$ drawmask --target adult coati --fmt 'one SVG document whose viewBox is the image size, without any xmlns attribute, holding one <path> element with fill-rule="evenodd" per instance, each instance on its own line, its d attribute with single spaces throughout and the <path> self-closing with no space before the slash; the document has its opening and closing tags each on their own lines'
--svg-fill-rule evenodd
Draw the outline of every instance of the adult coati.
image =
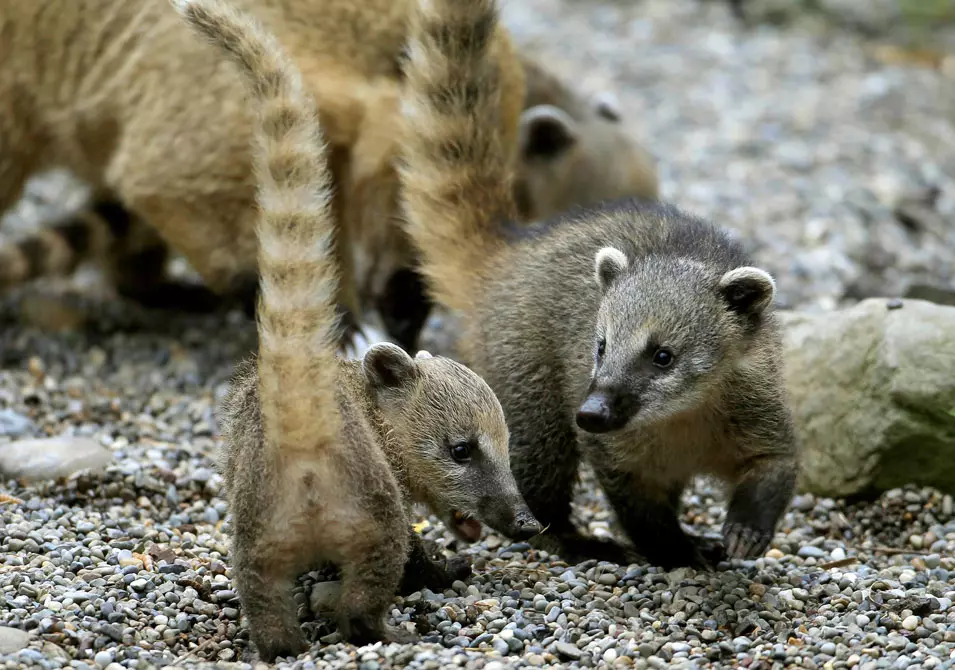
<svg viewBox="0 0 955 670">
<path fill-rule="evenodd" d="M 149 0 L 0 0 L 0 129 L 0 214 L 14 204 L 28 175 L 55 166 L 67 168 L 94 189 L 90 207 L 19 243 L 0 245 L 0 289 L 46 274 L 69 274 L 83 261 L 95 257 L 120 294 L 151 307 L 209 310 L 227 296 L 253 309 L 256 289 L 254 193 L 249 146 L 252 119 L 244 105 L 242 84 L 206 44 L 196 43 L 166 3 Z M 370 306 L 381 311 L 390 336 L 411 352 L 428 310 L 414 275 L 412 247 L 394 220 L 398 214 L 397 177 L 394 170 L 400 95 L 404 84 L 402 55 L 414 0 L 233 0 L 281 39 L 317 102 L 330 147 L 329 159 L 335 182 L 335 215 L 346 224 L 337 228 L 336 248 L 343 279 L 339 284 L 339 300 L 351 326 L 342 332 L 345 346 L 357 332 L 355 320 Z M 499 123 L 505 150 L 531 184 L 543 184 L 545 189 L 526 188 L 535 212 L 551 207 L 547 187 L 578 203 L 657 188 L 655 171 L 629 170 L 629 162 L 643 166 L 648 156 L 615 122 L 597 122 L 577 112 L 589 110 L 570 86 L 553 94 L 574 104 L 562 113 L 548 113 L 540 103 L 527 110 L 524 65 L 533 59 L 519 58 L 506 28 L 497 27 L 490 52 L 502 71 Z M 203 280 L 201 285 L 173 280 L 164 273 L 170 249 L 186 258 Z M 580 178 L 609 173 L 628 176 L 622 180 Z"/>
<path fill-rule="evenodd" d="M 723 230 L 667 206 L 629 199 L 575 212 L 527 230 L 513 226 L 512 175 L 495 122 L 502 75 L 486 51 L 498 19 L 495 0 L 427 0 L 416 17 L 406 74 L 403 182 L 409 233 L 422 254 L 422 271 L 436 300 L 459 313 L 463 359 L 489 382 L 502 403 L 511 431 L 511 465 L 526 501 L 548 530 L 537 542 L 570 560 L 592 556 L 623 563 L 629 554 L 618 544 L 585 537 L 570 523 L 570 501 L 580 458 L 590 461 L 629 538 L 649 561 L 664 567 L 708 564 L 701 543 L 683 531 L 677 518 L 681 493 L 695 474 L 714 474 L 732 486 L 723 536 L 729 556 L 752 557 L 765 550 L 794 489 L 798 452 L 781 373 L 781 343 L 773 308 L 775 284 Z"/>
<path fill-rule="evenodd" d="M 186 22 L 225 52 L 243 73 L 257 108 L 255 170 L 258 179 L 260 296 L 258 308 L 259 356 L 239 366 L 223 406 L 223 469 L 233 521 L 233 578 L 259 654 L 267 660 L 304 651 L 305 642 L 297 620 L 292 588 L 296 576 L 328 560 L 339 565 L 342 575 L 339 621 L 343 636 L 359 644 L 382 639 L 410 639 L 407 634 L 385 628 L 384 616 L 404 577 L 440 587 L 454 579 L 443 566 L 431 562 L 410 523 L 409 506 L 413 501 L 427 503 L 462 540 L 473 541 L 480 537 L 480 519 L 510 537 L 529 537 L 541 529 L 519 494 L 508 464 L 508 433 L 500 403 L 479 376 L 456 362 L 422 352 L 414 359 L 394 344 L 373 345 L 360 362 L 336 357 L 335 303 L 337 272 L 331 247 L 334 227 L 327 154 L 314 103 L 305 91 L 301 76 L 275 39 L 251 17 L 218 0 L 174 0 Z"/>
</svg>

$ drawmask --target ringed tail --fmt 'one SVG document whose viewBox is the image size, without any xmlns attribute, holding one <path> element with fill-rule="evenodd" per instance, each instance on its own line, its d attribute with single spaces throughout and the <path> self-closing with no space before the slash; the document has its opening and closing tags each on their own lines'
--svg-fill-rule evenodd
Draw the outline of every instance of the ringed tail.
<svg viewBox="0 0 955 670">
<path fill-rule="evenodd" d="M 338 440 L 341 419 L 336 399 L 339 336 L 336 300 L 339 279 L 334 254 L 335 220 L 332 209 L 332 182 L 327 163 L 327 151 L 313 99 L 305 91 L 300 72 L 274 38 L 252 17 L 241 13 L 220 0 L 171 0 L 188 23 L 230 56 L 246 81 L 257 113 L 254 159 L 260 215 L 257 227 L 260 292 L 257 313 L 259 341 L 259 392 L 266 443 L 283 453 L 312 452 Z"/>
<path fill-rule="evenodd" d="M 404 70 L 407 80 L 403 103 L 402 158 L 399 170 L 402 178 L 405 228 L 421 254 L 421 269 L 434 299 L 453 309 L 467 309 L 472 305 L 474 281 L 487 271 L 491 261 L 506 243 L 501 235 L 501 224 L 513 218 L 512 169 L 502 142 L 500 117 L 501 72 L 489 53 L 498 20 L 496 0 L 418 0 Z"/>
</svg>

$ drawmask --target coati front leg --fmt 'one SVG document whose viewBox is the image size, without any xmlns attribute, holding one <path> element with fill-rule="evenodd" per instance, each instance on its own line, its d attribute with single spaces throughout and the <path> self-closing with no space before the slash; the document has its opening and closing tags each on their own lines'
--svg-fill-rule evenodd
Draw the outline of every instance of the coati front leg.
<svg viewBox="0 0 955 670">
<path fill-rule="evenodd" d="M 700 569 L 711 568 L 721 557 L 720 548 L 711 546 L 685 532 L 679 522 L 680 500 L 685 484 L 681 483 L 666 487 L 652 488 L 629 472 L 621 471 L 595 463 L 594 467 L 600 483 L 618 518 L 620 524 L 639 553 L 651 564 L 669 570 L 686 566 Z"/>
<path fill-rule="evenodd" d="M 83 217 L 96 217 L 108 233 L 108 240 L 101 251 L 105 258 L 105 270 L 120 295 L 147 308 L 199 313 L 214 311 L 223 304 L 223 298 L 199 283 L 173 279 L 167 276 L 167 264 L 170 253 L 169 247 L 154 228 L 115 198 L 100 195 Z M 92 230 L 90 221 L 66 221 L 53 228 L 63 235 L 80 256 L 88 252 Z"/>
<path fill-rule="evenodd" d="M 596 559 L 623 564 L 627 563 L 627 553 L 624 547 L 612 541 L 586 536 L 574 527 L 571 518 L 571 503 L 578 474 L 580 459 L 576 436 L 562 421 L 551 421 L 549 427 L 539 430 L 525 428 L 530 439 L 512 431 L 511 452 L 512 470 L 521 493 L 532 512 L 545 529 L 542 533 L 530 539 L 529 543 L 536 548 L 560 555 L 563 560 L 573 564 L 590 559 Z M 547 404 L 537 403 L 538 412 L 543 412 Z"/>
<path fill-rule="evenodd" d="M 425 588 L 435 591 L 442 591 L 451 587 L 454 581 L 468 579 L 472 574 L 471 564 L 468 558 L 464 556 L 456 556 L 448 560 L 437 558 L 431 555 L 423 538 L 411 528 L 409 536 L 410 548 L 399 593 L 407 595 Z"/>
<path fill-rule="evenodd" d="M 765 456 L 755 459 L 746 465 L 732 492 L 722 533 L 727 553 L 731 557 L 744 559 L 758 557 L 764 553 L 772 540 L 779 518 L 783 515 L 791 500 L 795 489 L 797 468 L 794 458 L 778 456 Z"/>
</svg>

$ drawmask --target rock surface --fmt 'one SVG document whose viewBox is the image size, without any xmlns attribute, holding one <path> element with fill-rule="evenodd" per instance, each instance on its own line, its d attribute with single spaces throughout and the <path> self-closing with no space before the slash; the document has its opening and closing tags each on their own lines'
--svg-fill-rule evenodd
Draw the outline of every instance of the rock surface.
<svg viewBox="0 0 955 670">
<path fill-rule="evenodd" d="M 7 626 L 0 626 L 0 655 L 7 654 L 13 654 L 28 646 L 30 642 L 30 634 L 26 631 L 20 629 Z"/>
<path fill-rule="evenodd" d="M 955 493 L 955 308 L 912 299 L 868 299 L 851 308 L 824 313 L 781 313 L 786 329 L 787 380 L 798 431 L 806 450 L 802 487 L 820 495 L 849 495 L 870 489 L 885 490 L 908 483 L 932 486 Z"/>
<path fill-rule="evenodd" d="M 24 439 L 0 445 L 0 479 L 10 478 L 33 482 L 69 476 L 81 470 L 97 470 L 102 468 L 112 460 L 112 452 L 93 439 L 64 436 L 44 439 Z"/>
</svg>

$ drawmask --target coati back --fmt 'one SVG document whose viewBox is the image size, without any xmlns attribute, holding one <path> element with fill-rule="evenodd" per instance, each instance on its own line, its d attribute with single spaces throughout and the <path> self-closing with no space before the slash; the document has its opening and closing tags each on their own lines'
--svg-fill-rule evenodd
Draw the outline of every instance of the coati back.
<svg viewBox="0 0 955 670">
<path fill-rule="evenodd" d="M 536 542 L 571 560 L 589 557 L 625 562 L 629 554 L 617 544 L 584 537 L 570 524 L 570 497 L 581 457 L 590 461 L 629 538 L 647 559 L 660 566 L 703 565 L 713 556 L 682 530 L 677 517 L 681 493 L 695 474 L 716 475 L 732 487 L 722 538 L 729 556 L 752 557 L 764 551 L 793 492 L 798 454 L 781 374 L 780 336 L 773 312 L 774 282 L 767 273 L 752 266 L 741 246 L 720 229 L 668 206 L 630 200 L 584 209 L 527 230 L 505 224 L 514 216 L 510 172 L 492 121 L 499 92 L 499 69 L 487 58 L 487 36 L 498 17 L 495 0 L 431 0 L 420 9 L 406 70 L 409 85 L 403 108 L 406 122 L 403 180 L 409 233 L 422 254 L 422 270 L 437 301 L 460 313 L 463 359 L 486 379 L 502 402 L 510 429 L 512 469 L 528 505 L 549 531 Z"/>
<path fill-rule="evenodd" d="M 410 503 L 427 503 L 462 540 L 474 541 L 481 535 L 479 518 L 506 535 L 523 538 L 541 530 L 520 496 L 508 465 L 508 434 L 500 404 L 486 384 L 469 369 L 453 361 L 421 352 L 414 359 L 393 344 L 375 344 L 359 362 L 336 358 L 335 303 L 337 276 L 332 249 L 334 225 L 326 147 L 314 107 L 298 72 L 274 38 L 253 19 L 219 0 L 173 0 L 187 23 L 228 55 L 246 79 L 257 112 L 255 158 L 259 210 L 259 357 L 240 365 L 223 406 L 225 449 L 222 462 L 232 516 L 234 581 L 256 646 L 264 659 L 303 652 L 305 645 L 291 592 L 295 577 L 328 561 L 341 566 L 343 585 L 338 617 L 344 637 L 360 644 L 382 639 L 410 639 L 408 634 L 387 629 L 383 618 L 398 588 L 444 588 L 470 572 L 433 563 L 410 524 Z"/>
<path fill-rule="evenodd" d="M 13 204 L 27 175 L 52 165 L 64 165 L 95 188 L 91 208 L 18 245 L 0 246 L 0 256 L 9 260 L 8 271 L 0 271 L 0 289 L 45 273 L 67 274 L 83 260 L 97 258 L 123 295 L 155 307 L 180 307 L 202 311 L 215 304 L 214 295 L 230 296 L 251 310 L 255 300 L 254 187 L 248 150 L 251 118 L 243 104 L 241 84 L 205 44 L 195 44 L 165 4 L 138 0 L 46 0 L 42 4 L 0 0 L 6 56 L 0 78 L 0 96 L 12 102 L 0 114 L 0 212 Z M 252 14 L 283 41 L 318 104 L 329 144 L 329 162 L 336 185 L 334 207 L 340 221 L 335 244 L 344 281 L 338 283 L 343 314 L 354 317 L 371 305 L 382 311 L 391 337 L 411 351 L 430 308 L 416 273 L 413 249 L 398 224 L 398 183 L 394 168 L 399 120 L 398 102 L 404 85 L 402 60 L 413 0 L 235 0 L 239 8 Z M 534 66 L 528 82 L 522 71 L 533 60 L 516 55 L 506 30 L 497 26 L 490 50 L 502 69 L 502 92 L 498 117 L 504 150 L 523 175 L 519 195 L 529 220 L 572 202 L 591 202 L 630 192 L 642 195 L 656 176 L 631 169 L 643 153 L 608 123 L 592 119 L 592 111 L 571 88 Z M 186 257 L 210 290 L 169 280 L 164 274 L 168 247 Z M 548 113 L 544 99 L 569 107 L 567 117 Z M 85 244 L 105 230 L 111 236 L 100 244 Z M 357 333 L 349 319 L 343 345 Z M 559 146 L 546 140 L 560 136 Z"/>
</svg>

